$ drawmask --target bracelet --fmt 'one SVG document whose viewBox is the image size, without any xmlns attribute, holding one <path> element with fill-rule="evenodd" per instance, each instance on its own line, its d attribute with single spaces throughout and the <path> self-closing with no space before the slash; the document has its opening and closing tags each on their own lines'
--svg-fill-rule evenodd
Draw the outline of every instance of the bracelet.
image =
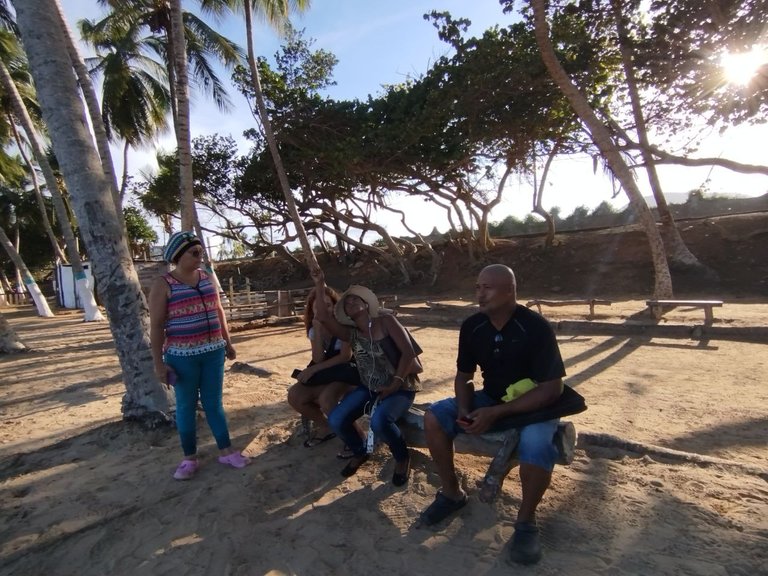
<svg viewBox="0 0 768 576">
<path fill-rule="evenodd" d="M 394 374 L 392 378 L 398 380 L 403 384 L 407 383 L 406 382 L 406 380 L 402 377 Z"/>
</svg>

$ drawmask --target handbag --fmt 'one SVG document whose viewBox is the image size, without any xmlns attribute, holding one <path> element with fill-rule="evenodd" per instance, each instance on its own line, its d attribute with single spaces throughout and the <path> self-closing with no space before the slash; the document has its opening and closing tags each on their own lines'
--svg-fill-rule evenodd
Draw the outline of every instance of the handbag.
<svg viewBox="0 0 768 576">
<path fill-rule="evenodd" d="M 540 422 L 557 419 L 561 417 L 580 413 L 586 411 L 587 407 L 585 398 L 568 385 L 564 385 L 563 391 L 558 399 L 555 403 L 535 411 L 512 415 L 497 421 L 493 426 L 492 430 L 496 431 L 501 430 L 506 430 L 512 428 L 519 428 Z"/>
<path fill-rule="evenodd" d="M 310 387 L 326 385 L 335 382 L 343 382 L 355 386 L 361 385 L 359 372 L 355 363 L 351 362 L 346 362 L 322 369 L 311 377 L 308 381 L 302 384 Z"/>
<path fill-rule="evenodd" d="M 385 338 L 379 341 L 382 350 L 393 368 L 396 369 L 399 364 L 402 353 L 388 333 Z M 414 358 L 411 369 L 407 374 L 419 374 L 424 371 L 423 365 L 418 356 L 424 351 L 415 340 L 407 328 L 404 327 L 416 355 Z"/>
<path fill-rule="evenodd" d="M 356 386 L 361 384 L 360 379 L 359 372 L 353 358 L 351 361 L 335 365 L 322 369 L 311 377 L 308 381 L 302 384 L 310 387 L 326 385 L 335 382 L 344 382 Z M 336 349 L 337 338 L 333 335 L 330 341 L 324 352 L 324 356 L 326 360 L 339 354 L 339 350 Z M 296 378 L 301 371 L 299 368 L 293 371 L 292 377 Z M 312 366 L 315 362 L 310 362 L 307 367 Z"/>
</svg>

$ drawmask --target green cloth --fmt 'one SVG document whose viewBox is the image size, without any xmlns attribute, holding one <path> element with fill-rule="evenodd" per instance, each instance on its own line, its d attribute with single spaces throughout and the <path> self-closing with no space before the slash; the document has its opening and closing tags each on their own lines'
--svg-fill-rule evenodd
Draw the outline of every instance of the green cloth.
<svg viewBox="0 0 768 576">
<path fill-rule="evenodd" d="M 511 401 L 519 397 L 533 389 L 537 386 L 536 382 L 529 378 L 525 378 L 514 383 L 507 387 L 505 395 L 501 399 L 502 401 L 507 402 Z"/>
</svg>

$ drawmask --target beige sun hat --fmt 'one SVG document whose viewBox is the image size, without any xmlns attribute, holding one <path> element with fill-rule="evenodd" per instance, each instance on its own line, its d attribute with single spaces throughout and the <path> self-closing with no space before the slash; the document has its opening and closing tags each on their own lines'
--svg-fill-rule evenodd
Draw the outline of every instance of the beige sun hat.
<svg viewBox="0 0 768 576">
<path fill-rule="evenodd" d="M 371 318 L 378 317 L 380 308 L 377 296 L 369 289 L 360 285 L 351 285 L 340 297 L 334 308 L 334 315 L 337 321 L 341 324 L 349 326 L 355 326 L 354 320 L 346 314 L 344 307 L 344 303 L 347 296 L 353 295 L 362 299 L 368 306 L 368 313 Z"/>
</svg>

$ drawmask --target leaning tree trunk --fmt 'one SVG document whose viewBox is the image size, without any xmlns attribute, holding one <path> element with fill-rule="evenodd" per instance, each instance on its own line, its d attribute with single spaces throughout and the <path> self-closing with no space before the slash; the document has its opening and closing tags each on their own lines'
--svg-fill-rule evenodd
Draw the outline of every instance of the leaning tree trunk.
<svg viewBox="0 0 768 576">
<path fill-rule="evenodd" d="M 15 122 L 10 113 L 7 116 L 19 153 L 29 170 L 36 200 L 40 213 L 42 223 L 50 242 L 56 259 L 62 262 L 67 262 L 67 259 L 59 244 L 52 227 L 50 221 L 34 167 L 25 150 L 25 146 L 16 128 Z"/>
<path fill-rule="evenodd" d="M 4 63 L 0 62 L 0 80 L 12 105 L 14 113 L 24 129 L 36 160 L 42 171 L 58 217 L 61 231 L 65 241 L 65 248 L 76 280 L 77 290 L 84 308 L 84 321 L 100 321 L 105 320 L 97 305 L 79 256 L 76 241 L 56 178 L 48 160 L 47 156 L 40 143 L 33 123 L 17 89 Z"/>
<path fill-rule="evenodd" d="M 562 140 L 558 139 L 548 154 L 541 176 L 540 182 L 536 179 L 535 156 L 534 157 L 534 185 L 533 212 L 540 215 L 545 219 L 547 226 L 547 233 L 544 244 L 546 248 L 551 248 L 554 244 L 556 229 L 554 219 L 551 214 L 544 209 L 542 204 L 543 196 L 550 168 L 561 147 Z"/>
<path fill-rule="evenodd" d="M 52 317 L 54 316 L 46 300 L 15 247 L 7 235 L 2 227 L 0 227 L 0 242 L 11 260 L 14 264 L 21 277 L 22 282 L 32 298 L 35 304 L 39 316 L 44 317 Z"/>
<path fill-rule="evenodd" d="M 177 112 L 175 128 L 180 178 L 181 210 L 181 225 L 183 230 L 195 230 L 194 202 L 190 126 L 190 117 L 187 62 L 186 55 L 181 0 L 171 0 L 170 4 L 171 22 L 170 36 L 172 40 L 173 53 L 168 55 L 175 72 L 175 80 Z"/>
<path fill-rule="evenodd" d="M 715 273 L 702 264 L 688 248 L 681 236 L 663 192 L 653 156 L 650 151 L 647 129 L 630 50 L 626 43 L 627 35 L 621 4 L 618 0 L 611 0 L 613 16 L 617 29 L 618 43 L 629 96 L 642 156 L 649 182 L 656 204 L 662 227 L 662 232 L 670 261 L 683 266 L 705 270 L 711 274 Z"/>
<path fill-rule="evenodd" d="M 530 0 L 534 11 L 535 35 L 542 59 L 551 77 L 569 101 L 577 114 L 587 127 L 593 141 L 598 148 L 625 191 L 633 208 L 638 215 L 648 239 L 655 273 L 653 294 L 655 298 L 670 298 L 673 294 L 671 277 L 662 239 L 652 214 L 644 200 L 641 193 L 609 132 L 597 117 L 584 96 L 573 83 L 559 62 L 549 37 L 549 29 L 546 17 L 546 0 Z"/>
<path fill-rule="evenodd" d="M 120 186 L 119 191 L 119 196 L 121 203 L 125 196 L 127 189 L 129 181 L 128 158 L 130 143 L 126 140 L 123 146 L 122 156 L 123 162 L 123 168 Z"/>
<path fill-rule="evenodd" d="M 127 235 L 122 208 L 122 200 L 118 188 L 109 142 L 101 113 L 101 107 L 89 73 L 80 55 L 58 1 L 56 1 L 58 24 L 62 28 L 71 62 L 76 73 L 81 90 L 86 103 L 98 150 L 103 170 L 111 185 L 112 196 L 121 225 L 124 229 L 123 233 Z"/>
<path fill-rule="evenodd" d="M 171 26 L 169 37 L 169 67 L 173 68 L 175 81 L 176 111 L 174 118 L 174 124 L 177 143 L 177 155 L 179 166 L 180 188 L 181 225 L 183 230 L 194 230 L 203 245 L 203 258 L 205 266 L 214 283 L 220 290 L 221 286 L 213 269 L 213 265 L 195 207 L 194 190 L 193 165 L 191 147 L 190 111 L 189 96 L 189 77 L 181 0 L 170 0 Z"/>
<path fill-rule="evenodd" d="M 296 229 L 299 240 L 305 255 L 305 260 L 310 270 L 319 267 L 296 206 L 284 166 L 280 154 L 277 142 L 265 104 L 261 83 L 254 52 L 251 4 L 251 0 L 243 0 L 246 24 L 247 46 L 247 55 L 258 113 L 262 124 L 284 197 L 292 220 Z"/>
<path fill-rule="evenodd" d="M 100 294 L 105 305 L 122 370 L 126 391 L 121 405 L 124 419 L 137 419 L 154 424 L 169 421 L 170 396 L 155 375 L 149 336 L 149 317 L 147 307 L 111 195 L 111 184 L 101 168 L 101 162 L 84 119 L 83 105 L 67 51 L 63 32 L 57 25 L 54 0 L 15 0 L 17 19 L 28 58 L 31 73 L 36 84 L 43 117 L 50 133 L 54 151 L 71 194 L 73 207 L 81 228 L 82 237 L 91 256 Z"/>
</svg>

